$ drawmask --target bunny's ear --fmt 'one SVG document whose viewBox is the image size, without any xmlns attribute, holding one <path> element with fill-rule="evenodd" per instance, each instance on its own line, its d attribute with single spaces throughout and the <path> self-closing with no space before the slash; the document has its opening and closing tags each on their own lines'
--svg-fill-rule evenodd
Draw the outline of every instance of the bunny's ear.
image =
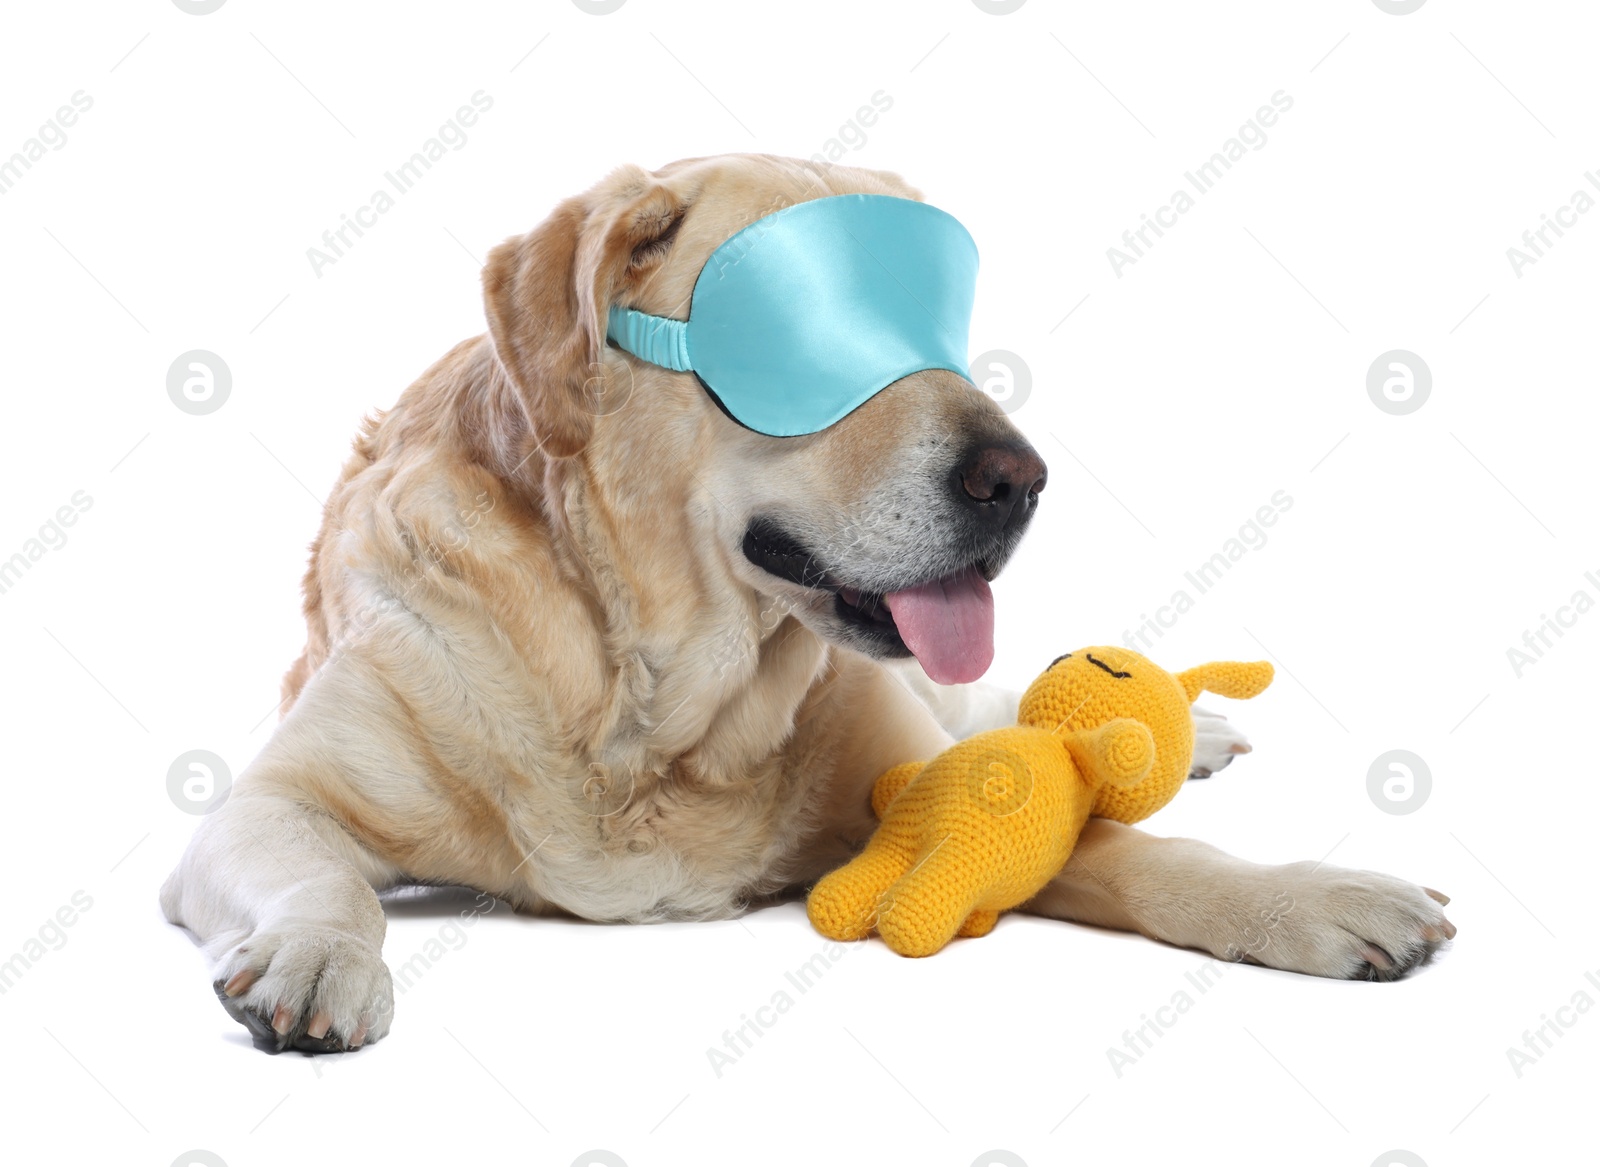
<svg viewBox="0 0 1600 1167">
<path fill-rule="evenodd" d="M 1274 668 L 1269 662 L 1210 662 L 1177 674 L 1176 677 L 1192 703 L 1203 690 L 1228 698 L 1245 699 L 1258 695 L 1270 684 L 1274 675 Z"/>
</svg>

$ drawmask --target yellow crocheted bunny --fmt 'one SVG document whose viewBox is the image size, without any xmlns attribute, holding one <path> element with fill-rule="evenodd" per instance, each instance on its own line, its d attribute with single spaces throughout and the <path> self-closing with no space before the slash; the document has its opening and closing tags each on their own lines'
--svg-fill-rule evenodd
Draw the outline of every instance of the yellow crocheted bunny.
<svg viewBox="0 0 1600 1167">
<path fill-rule="evenodd" d="M 1267 687 L 1274 673 L 1270 663 L 1213 662 L 1173 675 L 1126 647 L 1093 647 L 1058 657 L 1023 695 L 1016 727 L 987 731 L 957 743 L 930 762 L 898 765 L 878 778 L 871 801 L 881 823 L 861 856 L 819 881 L 808 898 L 808 914 L 816 929 L 835 940 L 862 939 L 875 929 L 894 951 L 907 956 L 931 955 L 955 936 L 981 936 L 993 929 L 999 914 L 1032 898 L 1065 865 L 1090 815 L 1134 823 L 1156 812 L 1176 794 L 1189 773 L 1194 741 L 1190 705 L 1202 690 L 1233 698 L 1252 698 Z"/>
</svg>

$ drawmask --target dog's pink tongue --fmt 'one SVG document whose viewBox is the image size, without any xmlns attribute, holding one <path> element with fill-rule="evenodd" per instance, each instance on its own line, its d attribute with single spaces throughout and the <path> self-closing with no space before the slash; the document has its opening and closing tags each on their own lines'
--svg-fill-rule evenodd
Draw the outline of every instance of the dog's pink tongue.
<svg viewBox="0 0 1600 1167">
<path fill-rule="evenodd" d="M 975 681 L 985 673 L 993 658 L 993 597 L 988 583 L 975 567 L 920 586 L 886 594 L 884 598 L 901 637 L 932 680 L 942 685 Z"/>
</svg>

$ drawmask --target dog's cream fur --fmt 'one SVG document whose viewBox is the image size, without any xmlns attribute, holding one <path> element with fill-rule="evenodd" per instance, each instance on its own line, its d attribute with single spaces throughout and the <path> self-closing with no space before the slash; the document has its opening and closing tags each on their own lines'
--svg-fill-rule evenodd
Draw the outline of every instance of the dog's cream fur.
<svg viewBox="0 0 1600 1167">
<path fill-rule="evenodd" d="M 306 1048 L 337 1048 L 382 1038 L 393 1014 L 377 888 L 411 882 L 468 884 L 528 911 L 561 910 L 609 922 L 729 917 L 756 899 L 808 884 L 855 853 L 875 826 L 867 799 L 874 778 L 892 764 L 933 756 L 957 733 L 1012 721 L 1015 697 L 974 686 L 940 691 L 915 671 L 854 652 L 827 595 L 768 576 L 741 555 L 740 539 L 752 515 L 775 515 L 863 583 L 936 571 L 951 542 L 941 501 L 959 443 L 1019 436 L 988 398 L 945 371 L 908 376 L 822 434 L 773 440 L 731 424 L 690 376 L 662 371 L 604 346 L 604 313 L 613 301 L 680 318 L 705 257 L 736 230 L 788 203 L 851 190 L 920 197 L 894 175 L 744 155 L 682 162 L 654 174 L 626 167 L 492 252 L 484 276 L 489 335 L 459 344 L 364 429 L 328 503 L 305 586 L 308 646 L 285 680 L 287 712 L 274 737 L 198 834 L 161 895 L 167 917 L 199 935 L 229 1010 Z M 1162 839 L 1098 820 L 1086 830 L 1070 865 L 1031 906 L 1043 914 L 1136 931 L 1213 954 L 1333 977 L 1396 976 L 1424 958 L 1453 930 L 1425 889 L 1391 877 L 1308 864 L 1260 868 L 1190 840 Z M 1209 771 L 1248 747 L 1219 719 L 1202 719 L 1197 765 Z"/>
</svg>

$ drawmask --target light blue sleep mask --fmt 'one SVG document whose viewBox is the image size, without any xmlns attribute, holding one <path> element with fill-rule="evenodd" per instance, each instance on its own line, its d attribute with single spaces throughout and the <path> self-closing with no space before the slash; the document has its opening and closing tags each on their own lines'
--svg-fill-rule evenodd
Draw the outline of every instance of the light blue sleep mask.
<svg viewBox="0 0 1600 1167">
<path fill-rule="evenodd" d="M 943 369 L 968 377 L 968 333 L 979 257 L 973 239 L 954 217 L 927 204 L 891 196 L 850 194 L 801 202 L 755 221 L 715 249 L 697 277 L 686 322 L 612 305 L 609 314 L 607 339 L 642 360 L 675 371 L 693 372 L 726 413 L 747 428 L 773 437 L 816 433 L 838 421 L 893 382 L 922 370 Z"/>
</svg>

